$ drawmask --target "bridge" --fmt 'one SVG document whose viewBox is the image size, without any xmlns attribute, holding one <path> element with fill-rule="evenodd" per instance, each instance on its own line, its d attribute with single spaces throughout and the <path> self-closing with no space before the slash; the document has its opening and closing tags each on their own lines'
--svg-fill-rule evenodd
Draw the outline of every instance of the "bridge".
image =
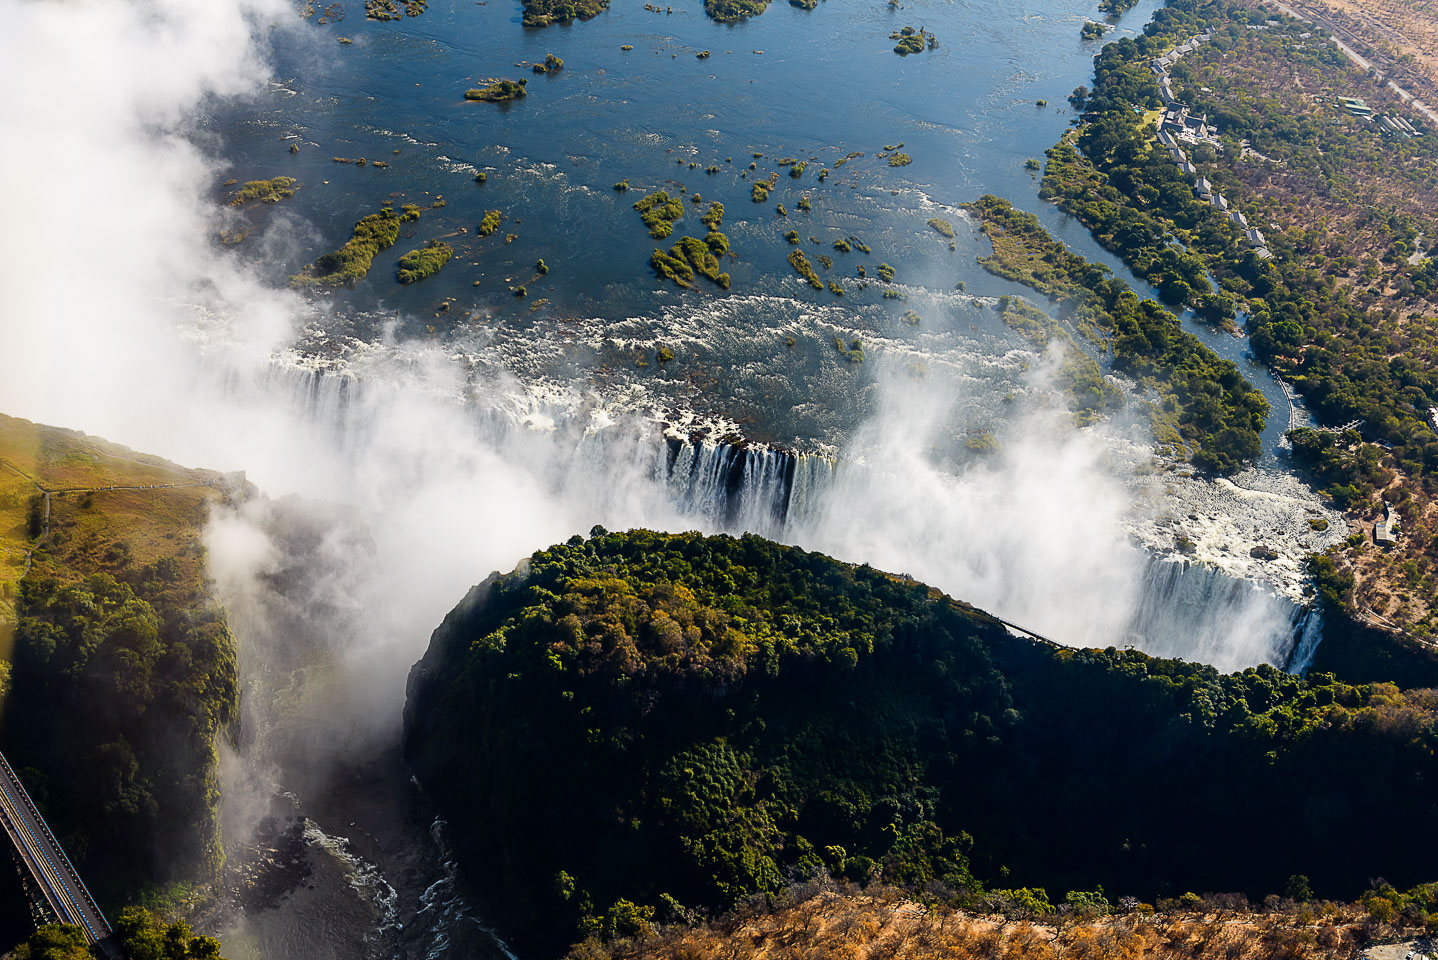
<svg viewBox="0 0 1438 960">
<path fill-rule="evenodd" d="M 0 820 L 12 845 L 28 891 L 55 921 L 80 927 L 91 944 L 98 945 L 105 955 L 117 958 L 120 954 L 111 927 L 6 759 L 0 754 Z"/>
</svg>

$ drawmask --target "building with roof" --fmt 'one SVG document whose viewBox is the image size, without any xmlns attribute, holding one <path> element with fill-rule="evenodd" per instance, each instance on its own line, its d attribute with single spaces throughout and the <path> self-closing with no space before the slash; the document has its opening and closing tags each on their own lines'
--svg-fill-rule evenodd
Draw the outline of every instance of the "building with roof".
<svg viewBox="0 0 1438 960">
<path fill-rule="evenodd" d="M 1397 544 L 1400 532 L 1401 518 L 1390 504 L 1384 501 L 1385 517 L 1375 523 L 1373 535 L 1376 543 L 1385 547 L 1391 547 Z"/>
</svg>

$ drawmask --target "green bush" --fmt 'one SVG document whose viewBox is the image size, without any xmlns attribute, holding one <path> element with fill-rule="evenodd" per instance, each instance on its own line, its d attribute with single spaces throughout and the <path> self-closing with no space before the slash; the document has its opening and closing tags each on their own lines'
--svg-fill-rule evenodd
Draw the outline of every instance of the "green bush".
<svg viewBox="0 0 1438 960">
<path fill-rule="evenodd" d="M 324 255 L 302 269 L 301 273 L 290 278 L 290 286 L 296 288 L 316 286 L 352 287 L 367 275 L 375 256 L 394 245 L 399 235 L 401 217 L 387 207 L 363 218 L 353 228 L 351 239 L 338 250 Z"/>
<path fill-rule="evenodd" d="M 405 253 L 397 262 L 397 280 L 403 284 L 410 284 L 424 279 L 437 273 L 453 256 L 453 248 L 447 243 L 437 240 L 430 240 L 425 246 Z"/>
</svg>

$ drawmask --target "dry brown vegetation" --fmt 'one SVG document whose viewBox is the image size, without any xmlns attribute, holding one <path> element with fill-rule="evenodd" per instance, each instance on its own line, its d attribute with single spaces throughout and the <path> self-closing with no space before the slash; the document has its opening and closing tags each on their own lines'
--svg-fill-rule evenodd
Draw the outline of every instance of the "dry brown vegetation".
<svg viewBox="0 0 1438 960">
<path fill-rule="evenodd" d="M 1433 590 L 1435 533 L 1438 529 L 1438 502 L 1425 495 L 1420 485 L 1394 471 L 1391 480 L 1378 496 L 1362 499 L 1346 512 L 1350 527 L 1362 533 L 1333 553 L 1353 575 L 1352 609 L 1357 618 L 1371 625 L 1417 637 L 1416 626 L 1432 622 L 1437 597 Z M 1396 505 L 1401 521 L 1398 543 L 1385 549 L 1373 540 L 1374 525 L 1385 516 L 1383 498 Z M 1434 643 L 1430 635 L 1424 642 Z"/>
<path fill-rule="evenodd" d="M 76 432 L 47 427 L 0 415 L 0 639 L 13 629 L 18 585 L 29 558 L 34 573 L 72 583 L 96 572 L 121 573 L 126 567 L 143 567 L 163 558 L 174 558 L 181 568 L 181 582 L 197 584 L 203 580 L 202 553 L 199 537 L 211 503 L 223 497 L 220 474 L 190 469 Z M 51 496 L 50 537 L 31 537 L 32 510 L 44 509 L 39 487 L 57 492 Z"/>
<path fill-rule="evenodd" d="M 1305 38 L 1306 27 L 1286 25 L 1279 29 L 1244 31 L 1201 46 L 1173 69 L 1183 99 L 1216 121 L 1227 141 L 1225 151 L 1194 150 L 1199 168 L 1263 232 L 1279 256 L 1301 261 L 1313 276 L 1330 277 L 1366 316 L 1364 323 L 1343 322 L 1314 337 L 1367 353 L 1374 362 L 1433 368 L 1438 334 L 1438 298 L 1422 255 L 1433 251 L 1438 230 L 1438 137 L 1430 127 L 1424 137 L 1409 139 L 1384 130 L 1377 122 L 1348 115 L 1336 98 L 1363 97 L 1376 114 L 1402 117 L 1424 130 L 1425 124 L 1395 93 L 1346 59 L 1319 35 Z M 1438 576 L 1438 500 L 1433 493 L 1431 467 L 1406 466 L 1355 436 L 1341 443 L 1351 461 L 1367 464 L 1360 492 L 1346 511 L 1353 530 L 1363 532 L 1333 554 L 1341 569 L 1354 577 L 1350 611 L 1368 624 L 1430 639 L 1435 631 L 1434 583 Z M 1396 505 L 1404 521 L 1398 544 L 1386 550 L 1374 544 L 1371 533 L 1386 500 Z M 1438 32 L 1438 0 L 1402 4 L 1407 21 Z M 1363 1 L 1369 18 L 1395 20 L 1401 5 L 1391 0 Z M 1357 8 L 1350 0 L 1308 0 L 1291 6 L 1305 12 L 1317 5 Z M 1422 415 L 1431 401 L 1395 395 L 1388 402 L 1407 402 Z M 1272 14 L 1267 0 L 1242 0 L 1242 6 Z M 1369 423 L 1364 429 L 1366 439 L 1384 435 Z M 1240 136 L 1252 140 L 1253 152 L 1238 147 Z M 1427 53 L 1438 61 L 1437 35 Z"/>
<path fill-rule="evenodd" d="M 1327 904 L 1267 913 L 1215 911 L 1157 914 L 1144 904 L 1125 914 L 1084 919 L 1071 916 L 1019 921 L 921 904 L 899 890 L 863 891 L 811 887 L 792 890 L 786 901 L 772 908 L 757 903 L 700 926 L 664 928 L 645 937 L 602 945 L 592 940 L 575 946 L 569 960 L 795 960 L 813 958 L 832 960 L 1085 960 L 1299 960 L 1355 957 L 1374 930 L 1355 908 Z"/>
<path fill-rule="evenodd" d="M 1254 128 L 1256 156 L 1232 146 L 1199 166 L 1273 240 L 1280 238 L 1324 272 L 1349 284 L 1363 304 L 1392 310 L 1402 318 L 1433 317 L 1438 305 L 1398 289 L 1408 247 L 1395 248 L 1395 241 L 1432 233 L 1433 210 L 1438 209 L 1438 147 L 1433 136 L 1412 140 L 1387 135 L 1377 123 L 1348 116 L 1335 101 L 1340 96 L 1363 97 L 1375 112 L 1404 117 L 1422 128 L 1423 124 L 1392 92 L 1344 60 L 1316 37 L 1304 41 L 1278 33 L 1253 31 L 1232 47 L 1201 46 L 1175 69 L 1183 94 L 1198 111 L 1208 113 L 1235 139 L 1245 131 L 1234 128 L 1238 118 Z"/>
<path fill-rule="evenodd" d="M 1425 99 L 1432 106 L 1438 99 L 1438 0 L 1288 0 L 1286 5 L 1333 30 L 1362 55 L 1388 69 L 1416 95 Z"/>
</svg>

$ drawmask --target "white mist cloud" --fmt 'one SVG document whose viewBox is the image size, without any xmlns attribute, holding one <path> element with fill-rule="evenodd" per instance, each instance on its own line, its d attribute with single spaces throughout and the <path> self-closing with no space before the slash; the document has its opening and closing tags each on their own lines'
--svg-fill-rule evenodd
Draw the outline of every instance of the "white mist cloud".
<svg viewBox="0 0 1438 960">
<path fill-rule="evenodd" d="M 215 166 L 187 136 L 189 118 L 204 97 L 248 94 L 266 77 L 257 38 L 261 25 L 292 11 L 284 0 L 158 0 L 154 2 L 2 0 L 0 7 L 7 28 L 0 36 L 0 133 L 0 181 L 6 184 L 6 226 L 0 237 L 0 407 L 13 414 L 104 433 L 117 440 L 182 452 L 171 426 L 187 418 L 182 398 L 193 362 L 171 331 L 181 303 L 228 302 L 243 306 L 234 328 L 260 352 L 289 333 L 295 313 L 288 296 L 259 286 L 239 263 L 213 249 L 210 241 L 217 212 L 206 201 Z"/>
</svg>

